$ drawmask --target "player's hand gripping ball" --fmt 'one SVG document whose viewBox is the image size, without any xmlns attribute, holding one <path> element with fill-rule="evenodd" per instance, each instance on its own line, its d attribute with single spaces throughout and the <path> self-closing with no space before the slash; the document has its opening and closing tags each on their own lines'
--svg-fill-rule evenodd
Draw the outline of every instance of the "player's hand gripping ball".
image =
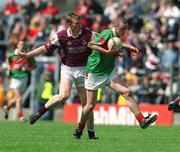
<svg viewBox="0 0 180 152">
<path fill-rule="evenodd" d="M 110 39 L 107 44 L 108 48 L 109 49 L 111 53 L 119 51 L 122 47 L 122 43 L 121 39 L 117 37 L 114 37 Z"/>
</svg>

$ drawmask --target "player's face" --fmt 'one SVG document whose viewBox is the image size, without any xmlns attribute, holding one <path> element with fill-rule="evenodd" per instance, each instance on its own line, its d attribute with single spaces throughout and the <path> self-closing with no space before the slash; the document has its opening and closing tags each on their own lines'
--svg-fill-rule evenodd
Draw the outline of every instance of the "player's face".
<svg viewBox="0 0 180 152">
<path fill-rule="evenodd" d="M 23 41 L 19 41 L 17 45 L 18 50 L 21 51 L 23 50 L 24 46 L 24 42 Z"/>
<path fill-rule="evenodd" d="M 127 25 L 126 25 L 122 23 L 119 24 L 115 26 L 116 32 L 118 36 L 119 37 L 123 36 L 127 31 Z"/>
<path fill-rule="evenodd" d="M 75 30 L 80 30 L 81 27 L 80 20 L 75 18 L 71 20 L 73 21 L 70 23 L 69 22 L 69 26 L 73 32 Z"/>
</svg>

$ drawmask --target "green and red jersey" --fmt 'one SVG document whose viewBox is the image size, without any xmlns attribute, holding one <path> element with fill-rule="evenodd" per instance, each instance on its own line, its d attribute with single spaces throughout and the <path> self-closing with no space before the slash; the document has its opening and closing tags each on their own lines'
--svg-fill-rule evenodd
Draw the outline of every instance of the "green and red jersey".
<svg viewBox="0 0 180 152">
<path fill-rule="evenodd" d="M 8 62 L 10 69 L 9 73 L 11 77 L 17 78 L 21 78 L 27 76 L 32 69 L 36 67 L 36 63 L 34 59 L 35 58 L 28 58 L 22 59 L 20 60 L 16 58 L 14 53 L 10 53 L 8 56 Z"/>
<path fill-rule="evenodd" d="M 108 76 L 113 70 L 115 66 L 115 60 L 112 56 L 105 54 L 103 54 L 97 51 L 98 50 L 93 50 L 92 54 L 88 57 L 88 63 L 87 61 L 86 71 L 94 75 L 99 76 Z M 99 43 L 103 45 L 99 45 L 105 49 L 109 49 L 107 48 L 107 44 L 108 40 L 115 36 L 113 31 L 112 29 L 108 29 L 103 31 L 93 40 L 95 43 Z"/>
</svg>

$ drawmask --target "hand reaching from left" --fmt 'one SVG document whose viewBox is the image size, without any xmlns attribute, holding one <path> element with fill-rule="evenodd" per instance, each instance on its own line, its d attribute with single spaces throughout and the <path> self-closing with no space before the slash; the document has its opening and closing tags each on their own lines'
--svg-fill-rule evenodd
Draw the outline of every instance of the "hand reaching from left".
<svg viewBox="0 0 180 152">
<path fill-rule="evenodd" d="M 15 53 L 15 58 L 18 60 L 22 60 L 26 58 L 28 58 L 28 57 L 27 53 L 18 51 L 18 52 Z"/>
<path fill-rule="evenodd" d="M 16 52 L 15 56 L 16 55 L 23 58 L 27 58 L 28 57 L 27 53 L 18 51 L 19 52 Z"/>
</svg>

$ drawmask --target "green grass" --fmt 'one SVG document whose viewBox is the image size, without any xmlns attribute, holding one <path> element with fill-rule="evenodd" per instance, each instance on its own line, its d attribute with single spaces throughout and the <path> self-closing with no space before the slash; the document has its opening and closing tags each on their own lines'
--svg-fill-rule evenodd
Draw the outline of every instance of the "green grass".
<svg viewBox="0 0 180 152">
<path fill-rule="evenodd" d="M 85 129 L 84 134 L 80 140 L 77 140 L 72 137 L 73 132 L 77 125 L 75 124 L 67 124 L 56 122 L 46 122 L 40 121 L 33 125 L 26 123 L 7 121 L 0 121 L 0 152 L 180 152 L 180 126 L 171 126 L 167 127 L 163 126 L 152 126 L 147 129 L 143 130 L 138 127 L 126 126 L 111 126 L 97 125 L 95 126 L 97 134 L 100 140 L 88 140 L 87 136 L 87 132 Z"/>
</svg>

